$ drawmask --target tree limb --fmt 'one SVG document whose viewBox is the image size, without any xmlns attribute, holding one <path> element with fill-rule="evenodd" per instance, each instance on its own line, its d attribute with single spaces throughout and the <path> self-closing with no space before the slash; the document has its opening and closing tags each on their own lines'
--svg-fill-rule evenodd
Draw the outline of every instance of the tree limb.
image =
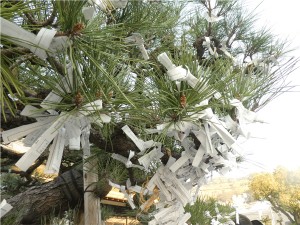
<svg viewBox="0 0 300 225">
<path fill-rule="evenodd" d="M 24 13 L 24 14 L 28 20 L 31 24 L 39 27 L 44 27 L 48 26 L 52 24 L 56 16 L 56 9 L 54 8 L 50 16 L 49 17 L 49 18 L 42 22 L 36 21 L 32 14 L 25 12 Z"/>
<path fill-rule="evenodd" d="M 283 209 L 279 206 L 270 198 L 266 199 L 269 201 L 274 208 L 274 209 L 279 211 L 285 215 L 292 223 L 295 223 L 295 221 L 288 212 Z"/>
</svg>

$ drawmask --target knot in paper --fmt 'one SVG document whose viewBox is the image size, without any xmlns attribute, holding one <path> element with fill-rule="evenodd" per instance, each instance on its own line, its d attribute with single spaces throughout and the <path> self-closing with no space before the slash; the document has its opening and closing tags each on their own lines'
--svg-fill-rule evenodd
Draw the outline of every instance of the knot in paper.
<svg viewBox="0 0 300 225">
<path fill-rule="evenodd" d="M 32 52 L 42 59 L 46 59 L 47 58 L 47 54 L 45 50 L 47 50 L 49 47 L 52 41 L 52 40 L 56 33 L 56 30 L 52 30 L 44 28 L 42 28 L 37 35 L 34 40 L 34 44 L 37 46 L 32 46 L 30 49 Z"/>
<path fill-rule="evenodd" d="M 179 80 L 186 80 L 189 74 L 189 71 L 185 69 L 181 66 L 177 66 L 179 67 L 176 67 L 167 71 L 167 73 L 169 77 L 172 81 Z"/>
</svg>

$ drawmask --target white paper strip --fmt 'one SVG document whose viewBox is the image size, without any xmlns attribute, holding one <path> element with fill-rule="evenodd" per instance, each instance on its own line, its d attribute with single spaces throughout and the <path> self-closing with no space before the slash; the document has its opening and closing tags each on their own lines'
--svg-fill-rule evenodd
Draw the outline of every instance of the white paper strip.
<svg viewBox="0 0 300 225">
<path fill-rule="evenodd" d="M 167 69 L 167 73 L 169 77 L 172 81 L 187 81 L 187 82 L 191 87 L 195 88 L 197 84 L 199 81 L 196 77 L 191 74 L 189 70 L 185 69 L 180 66 L 176 67 L 171 61 L 167 55 L 166 53 L 163 53 L 158 56 L 158 61 L 163 64 L 166 68 Z"/>
<path fill-rule="evenodd" d="M 36 130 L 41 128 L 53 122 L 58 117 L 53 116 L 51 117 L 50 117 L 45 120 L 37 122 L 31 124 L 25 125 L 2 132 L 2 136 L 3 140 L 4 143 L 8 143 L 19 139 L 35 131 Z"/>
<path fill-rule="evenodd" d="M 93 18 L 95 12 L 95 8 L 93 7 L 84 7 L 82 8 L 82 12 L 83 14 L 85 19 L 88 20 L 89 20 Z"/>
<path fill-rule="evenodd" d="M 69 38 L 70 37 L 64 36 L 58 36 L 53 38 L 51 43 L 49 47 L 49 55 L 54 56 L 55 56 L 56 53 L 63 50 L 69 46 L 72 42 Z"/>
<path fill-rule="evenodd" d="M 13 207 L 8 203 L 7 202 L 5 199 L 3 199 L 0 205 L 0 210 L 1 208 L 0 214 L 0 218 L 1 218 L 10 211 Z"/>
<path fill-rule="evenodd" d="M 47 128 L 47 125 L 46 125 L 41 128 L 36 130 L 29 134 L 24 138 L 23 142 L 25 146 L 32 146 L 35 141 L 37 141 L 37 140 L 43 133 Z"/>
<path fill-rule="evenodd" d="M 55 34 L 56 34 L 56 30 L 52 30 L 44 28 L 41 28 L 34 40 L 34 46 L 33 46 L 31 46 L 30 50 L 36 55 L 42 59 L 46 59 L 47 58 L 47 54 L 45 50 L 48 50 L 49 47 Z M 39 46 L 37 48 L 35 45 Z"/>
<path fill-rule="evenodd" d="M 176 207 L 177 206 L 170 206 L 172 207 L 165 208 L 161 210 L 157 213 L 154 215 L 155 219 L 158 221 L 163 218 L 170 213 L 171 213 L 176 210 L 177 212 Z"/>
<path fill-rule="evenodd" d="M 158 173 L 155 173 L 150 180 L 147 185 L 147 188 L 151 193 L 156 185 L 154 184 L 156 184 L 156 180 L 159 179 L 160 179 Z"/>
<path fill-rule="evenodd" d="M 220 50 L 223 51 L 226 56 L 232 59 L 234 59 L 234 57 L 227 51 L 226 44 L 224 41 L 222 44 L 222 48 L 221 46 Z"/>
<path fill-rule="evenodd" d="M 110 0 L 112 4 L 115 8 L 121 8 L 121 9 L 125 8 L 128 2 L 128 0 Z"/>
<path fill-rule="evenodd" d="M 211 44 L 210 37 L 205 36 L 205 41 L 203 42 L 203 46 L 206 46 L 208 49 L 210 54 L 216 57 L 218 57 L 218 54 L 216 50 L 217 50 L 215 46 L 214 49 L 212 49 Z"/>
<path fill-rule="evenodd" d="M 36 36 L 32 33 L 28 31 L 25 30 L 14 23 L 11 22 L 1 17 L 0 16 L 1 26 L 1 35 L 5 35 L 10 37 L 11 38 L 10 41 L 16 44 L 26 48 L 30 49 L 31 47 L 34 43 L 33 42 Z"/>
<path fill-rule="evenodd" d="M 59 95 L 52 91 L 51 91 L 41 103 L 40 106 L 47 110 L 51 109 L 52 107 L 53 109 L 55 104 L 60 102 L 63 98 L 63 97 Z"/>
<path fill-rule="evenodd" d="M 137 137 L 131 130 L 127 125 L 126 125 L 122 127 L 122 129 L 125 133 L 135 144 L 139 149 L 140 151 L 144 151 L 145 149 L 144 145 L 144 141 L 138 138 Z"/>
<path fill-rule="evenodd" d="M 44 111 L 35 107 L 31 105 L 26 105 L 21 112 L 20 115 L 34 118 L 39 117 L 45 117 L 49 116 L 49 114 L 44 112 Z"/>
<path fill-rule="evenodd" d="M 143 170 L 144 168 L 144 167 L 137 165 L 134 164 L 129 160 L 133 157 L 134 153 L 134 152 L 130 150 L 130 153 L 128 158 L 125 157 L 119 154 L 117 154 L 113 153 L 111 157 L 123 163 L 124 163 L 124 164 L 126 167 L 127 168 L 135 167 L 140 169 Z"/>
<path fill-rule="evenodd" d="M 169 169 L 173 172 L 175 172 L 190 159 L 191 155 L 187 152 L 185 151 L 183 155 L 174 163 L 171 165 Z"/>
<path fill-rule="evenodd" d="M 264 122 L 261 118 L 260 119 L 256 113 L 247 109 L 243 106 L 242 102 L 236 99 L 234 99 L 230 101 L 230 103 L 231 105 L 236 107 L 238 111 L 238 116 L 241 117 L 242 117 L 249 122 L 262 122 L 262 123 Z"/>
<path fill-rule="evenodd" d="M 121 185 L 123 186 L 120 186 L 120 190 L 124 195 L 124 196 L 127 200 L 127 201 L 132 209 L 135 209 L 136 207 L 133 201 L 133 198 L 131 194 L 127 194 L 129 193 L 127 192 L 125 186 Z"/>
<path fill-rule="evenodd" d="M 102 100 L 98 100 L 94 101 L 85 105 L 82 108 L 84 109 L 80 110 L 80 112 L 81 114 L 85 116 L 89 116 L 88 115 L 98 111 L 102 109 Z"/>
<path fill-rule="evenodd" d="M 136 44 L 140 50 L 144 59 L 146 60 L 150 59 L 149 58 L 148 54 L 144 46 L 144 41 L 142 35 L 138 33 L 132 33 L 132 35 L 126 38 L 125 37 L 125 42 L 128 43 L 130 43 L 131 42 Z"/>
<path fill-rule="evenodd" d="M 68 115 L 66 114 L 61 114 L 55 121 L 40 137 L 32 146 L 29 151 L 28 151 L 20 158 L 16 164 L 21 170 L 26 171 L 33 163 L 44 151 L 46 148 L 54 138 L 57 135 L 58 131 L 66 121 L 68 119 Z"/>
<path fill-rule="evenodd" d="M 44 173 L 47 174 L 58 174 L 59 172 L 61 162 L 63 154 L 63 152 L 65 144 L 65 139 L 66 129 L 62 127 L 63 128 L 59 129 L 58 133 L 53 142 L 53 143 L 49 149 L 50 153 L 49 156 L 47 160 L 46 167 Z"/>
<path fill-rule="evenodd" d="M 232 136 L 225 128 L 222 124 L 222 123 L 214 114 L 210 108 L 204 110 L 206 116 L 203 118 L 207 119 L 207 120 L 211 126 L 215 129 L 218 134 L 223 140 L 225 144 L 229 147 L 231 147 L 236 141 Z"/>
<path fill-rule="evenodd" d="M 139 162 L 147 171 L 149 167 L 151 162 L 153 161 L 157 161 L 158 160 L 164 155 L 161 151 L 160 149 L 156 148 L 153 149 L 153 150 L 148 153 L 143 155 L 143 156 L 138 159 Z"/>
<path fill-rule="evenodd" d="M 178 222 L 178 224 L 184 224 L 191 218 L 191 214 L 190 213 L 186 213 L 182 216 L 181 216 Z"/>
<path fill-rule="evenodd" d="M 115 8 L 120 8 L 122 9 L 126 7 L 128 0 L 89 0 L 87 1 L 91 4 L 95 3 L 97 5 L 104 11 L 111 10 Z"/>
<path fill-rule="evenodd" d="M 56 34 L 56 30 L 49 29 L 43 28 L 39 31 L 38 36 L 9 21 L 1 17 L 0 19 L 1 25 L 1 35 L 4 35 L 10 37 L 10 41 L 18 45 L 29 49 L 40 58 L 44 60 L 48 57 L 46 51 L 50 50 L 54 50 L 56 51 L 66 47 L 67 43 L 66 41 L 67 37 L 60 37 L 54 38 L 55 34 Z"/>
<path fill-rule="evenodd" d="M 203 158 L 203 157 L 206 152 L 207 151 L 203 148 L 202 144 L 201 144 L 198 150 L 197 151 L 197 152 L 193 160 L 192 165 L 192 166 L 197 167 L 198 167 Z"/>
<path fill-rule="evenodd" d="M 69 149 L 72 150 L 80 150 L 80 142 L 81 128 L 79 122 L 79 118 L 72 116 L 65 124 L 66 132 L 69 142 Z"/>
<path fill-rule="evenodd" d="M 214 22 L 218 22 L 218 21 L 223 19 L 224 18 L 220 16 L 220 17 L 217 16 L 212 13 L 211 13 L 210 17 L 209 14 L 206 12 L 204 15 L 205 19 L 209 22 L 213 23 Z"/>
<path fill-rule="evenodd" d="M 159 177 L 154 181 L 157 186 L 159 189 L 161 193 L 162 194 L 164 195 L 167 200 L 167 201 L 171 201 L 172 199 L 172 197 L 169 191 L 168 190 L 168 189 L 164 184 L 160 178 Z"/>
</svg>

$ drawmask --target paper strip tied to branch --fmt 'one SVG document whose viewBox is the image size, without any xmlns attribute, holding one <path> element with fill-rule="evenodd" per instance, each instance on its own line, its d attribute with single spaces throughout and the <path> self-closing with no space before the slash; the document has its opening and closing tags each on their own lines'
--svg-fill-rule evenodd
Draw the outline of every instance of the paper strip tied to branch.
<svg viewBox="0 0 300 225">
<path fill-rule="evenodd" d="M 142 55 L 145 60 L 148 60 L 149 58 L 147 51 L 145 48 L 144 44 L 144 40 L 141 34 L 137 33 L 132 33 L 132 35 L 126 38 L 125 37 L 125 42 L 128 43 L 132 43 L 136 45 L 139 49 L 141 51 Z"/>
<path fill-rule="evenodd" d="M 26 171 L 34 162 L 44 151 L 50 143 L 58 133 L 59 129 L 62 128 L 64 122 L 68 119 L 68 115 L 66 114 L 61 114 L 51 125 L 37 140 L 31 147 L 30 150 L 25 153 L 16 164 L 21 170 Z"/>
<path fill-rule="evenodd" d="M 199 80 L 194 76 L 191 74 L 189 70 L 185 69 L 181 66 L 176 67 L 169 58 L 166 53 L 163 53 L 158 56 L 158 60 L 161 64 L 165 66 L 167 70 L 167 73 L 169 77 L 172 81 L 187 81 L 190 86 L 194 88 L 195 88 Z"/>
<path fill-rule="evenodd" d="M 210 37 L 205 36 L 205 41 L 203 42 L 203 46 L 204 46 L 208 49 L 210 54 L 216 57 L 218 57 L 217 48 L 215 47 L 214 46 L 212 50 Z"/>
<path fill-rule="evenodd" d="M 122 129 L 125 133 L 135 144 L 139 149 L 141 152 L 142 153 L 148 148 L 153 147 L 155 143 L 152 141 L 145 142 L 137 137 L 127 125 L 126 125 L 122 127 Z"/>
<path fill-rule="evenodd" d="M 30 146 L 29 150 L 24 154 L 16 164 L 21 170 L 26 171 L 44 151 L 53 140 L 54 141 L 50 148 L 50 154 L 48 159 L 46 172 L 50 172 L 53 171 L 58 172 L 62 157 L 64 146 L 68 144 L 70 149 L 79 150 L 81 142 L 82 148 L 85 146 L 82 142 L 83 130 L 84 129 L 89 126 L 90 121 L 88 117 L 91 114 L 102 109 L 102 100 L 97 100 L 83 106 L 76 116 L 62 112 L 60 115 L 56 116 L 43 112 L 32 106 L 25 107 L 21 114 L 30 116 L 40 120 L 37 122 L 32 124 L 26 125 L 2 132 L 4 143 L 9 143 L 25 136 L 24 143 Z"/>
<path fill-rule="evenodd" d="M 247 128 L 247 124 L 255 122 L 259 122 L 263 123 L 264 122 L 261 118 L 260 119 L 256 113 L 247 109 L 243 106 L 242 102 L 236 99 L 232 99 L 230 102 L 231 105 L 236 107 L 237 111 L 237 117 L 239 122 L 238 126 L 240 131 L 240 134 L 247 138 L 249 138 L 251 135 Z"/>
<path fill-rule="evenodd" d="M 223 17 L 221 16 L 217 16 L 215 13 L 211 12 L 209 16 L 209 14 L 207 11 L 204 15 L 205 19 L 209 22 L 211 23 L 216 22 L 217 22 L 223 19 Z"/>
<path fill-rule="evenodd" d="M 130 153 L 127 159 L 126 157 L 125 157 L 119 154 L 113 153 L 111 157 L 123 163 L 126 167 L 127 168 L 135 167 L 140 169 L 142 170 L 145 168 L 142 166 L 136 165 L 134 164 L 130 161 L 131 159 L 134 155 L 135 154 L 133 150 L 132 152 L 130 149 Z"/>
<path fill-rule="evenodd" d="M 89 0 L 87 1 L 91 4 L 95 3 L 97 5 L 104 11 L 113 10 L 111 9 L 120 8 L 122 9 L 125 8 L 128 2 L 128 0 Z"/>
<path fill-rule="evenodd" d="M 20 46 L 27 48 L 36 55 L 43 60 L 47 58 L 47 52 L 49 49 L 49 52 L 59 50 L 67 46 L 67 37 L 63 37 L 54 38 L 55 34 L 56 34 L 56 30 L 52 30 L 44 28 L 41 28 L 37 35 L 36 35 L 9 21 L 1 17 L 1 35 L 4 35 L 10 37 L 10 41 Z"/>
</svg>

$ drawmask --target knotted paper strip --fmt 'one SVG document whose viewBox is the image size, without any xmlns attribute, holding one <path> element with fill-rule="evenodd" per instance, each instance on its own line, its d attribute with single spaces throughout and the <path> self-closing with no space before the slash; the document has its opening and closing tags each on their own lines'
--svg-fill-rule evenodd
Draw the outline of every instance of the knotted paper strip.
<svg viewBox="0 0 300 225">
<path fill-rule="evenodd" d="M 126 38 L 125 37 L 125 42 L 128 43 L 132 43 L 136 44 L 141 52 L 144 59 L 146 60 L 150 59 L 149 58 L 147 51 L 144 46 L 144 41 L 142 35 L 138 33 L 132 33 L 132 35 Z"/>
</svg>

